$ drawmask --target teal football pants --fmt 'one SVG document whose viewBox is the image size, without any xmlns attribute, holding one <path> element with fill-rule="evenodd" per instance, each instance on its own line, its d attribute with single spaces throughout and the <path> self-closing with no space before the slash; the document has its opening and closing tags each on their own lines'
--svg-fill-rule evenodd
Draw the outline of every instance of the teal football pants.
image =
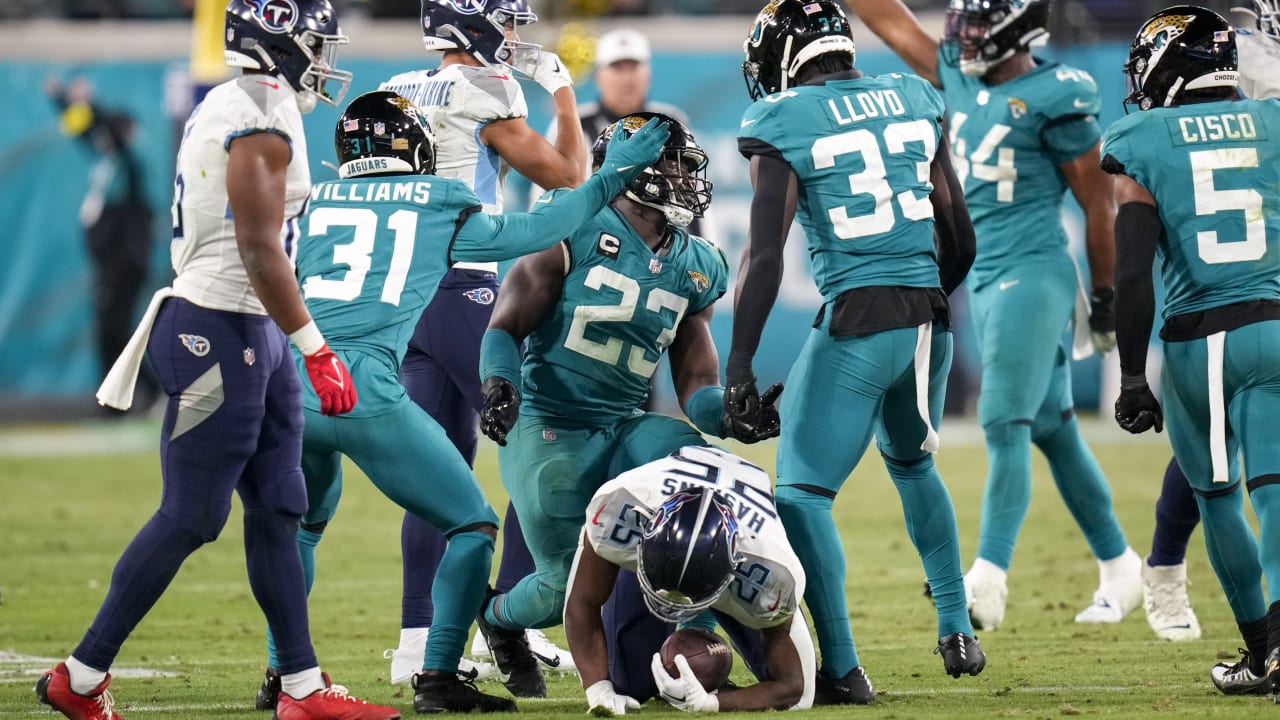
<svg viewBox="0 0 1280 720">
<path fill-rule="evenodd" d="M 335 516 L 342 489 L 341 456 L 349 456 L 383 494 L 403 508 L 431 523 L 450 539 L 438 571 L 451 582 L 437 585 L 431 596 L 436 610 L 428 640 L 424 669 L 455 671 L 488 580 L 495 540 L 481 530 L 497 526 L 498 516 L 485 498 L 471 470 L 438 423 L 405 396 L 386 414 L 370 417 L 328 417 L 311 410 L 305 411 L 302 463 L 310 503 L 298 538 L 309 590 L 314 581 L 315 549 L 325 524 Z M 274 654 L 269 636 L 269 656 Z"/>
<path fill-rule="evenodd" d="M 1280 320 L 1250 324 L 1226 333 L 1192 341 L 1164 343 L 1164 368 L 1161 381 L 1164 412 L 1175 455 L 1196 495 L 1202 513 L 1208 554 L 1237 620 L 1245 623 L 1265 616 L 1268 604 L 1280 601 L 1280 525 L 1280 447 L 1273 424 L 1280 415 Z M 1238 460 L 1241 456 L 1251 500 L 1259 520 L 1261 542 L 1256 541 L 1244 515 Z M 1214 443 L 1217 438 L 1218 465 L 1215 482 Z M 1267 595 L 1264 601 L 1261 583 L 1264 574 L 1267 580 Z M 1221 401 L 1212 399 L 1220 387 Z"/>
<path fill-rule="evenodd" d="M 846 602 L 846 563 L 843 545 L 831 513 L 834 498 L 867 449 L 873 433 L 901 499 L 908 532 L 922 559 L 937 605 L 939 636 L 958 632 L 973 633 L 966 609 L 955 516 L 951 498 L 928 453 L 921 449 L 927 431 L 917 408 L 914 363 L 918 329 L 897 329 L 862 337 L 831 337 L 822 326 L 812 331 L 788 378 L 781 402 L 782 429 L 778 451 L 777 507 L 789 539 L 807 574 L 806 599 L 818 637 L 824 673 L 838 679 L 859 665 Z M 932 426 L 939 424 L 952 354 L 952 335 L 948 332 L 934 332 L 930 347 L 928 410 Z"/>
<path fill-rule="evenodd" d="M 1110 490 L 1098 464 L 1078 432 L 1071 393 L 1069 351 L 1063 344 L 1063 334 L 1072 315 L 1077 287 L 1076 269 L 1065 252 L 1059 259 L 1015 266 L 972 294 L 972 304 L 982 356 L 982 377 L 978 411 L 986 440 L 989 464 L 977 556 L 1007 570 L 1011 564 L 1015 543 L 1031 500 L 1031 445 L 1034 441 L 1047 458 L 1055 484 L 1097 558 L 1107 560 L 1120 556 L 1128 543 L 1112 511 Z"/>
<path fill-rule="evenodd" d="M 507 446 L 499 448 L 499 465 L 503 482 L 515 508 L 536 569 L 488 607 L 487 620 L 507 628 L 540 628 L 561 624 L 568 577 L 590 499 L 599 487 L 616 475 L 665 456 L 684 446 L 707 444 L 700 433 L 686 422 L 654 412 L 631 416 L 607 427 L 577 428 L 558 419 L 522 416 L 509 434 Z"/>
</svg>

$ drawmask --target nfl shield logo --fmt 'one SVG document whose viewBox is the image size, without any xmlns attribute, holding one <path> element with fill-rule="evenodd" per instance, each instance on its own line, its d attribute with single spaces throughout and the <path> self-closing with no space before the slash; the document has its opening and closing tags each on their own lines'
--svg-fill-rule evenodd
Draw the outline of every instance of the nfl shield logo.
<svg viewBox="0 0 1280 720">
<path fill-rule="evenodd" d="M 256 358 L 255 350 L 251 347 L 248 347 L 243 350 L 243 358 L 246 365 L 250 366 L 254 365 Z"/>
<path fill-rule="evenodd" d="M 542 429 L 542 436 L 544 440 L 549 442 L 554 441 L 558 438 L 554 429 Z"/>
<path fill-rule="evenodd" d="M 385 124 L 382 122 L 375 122 L 373 127 L 375 135 L 385 135 Z"/>
<path fill-rule="evenodd" d="M 661 261 L 656 258 L 651 258 L 648 266 L 650 273 L 657 274 L 661 272 L 663 266 Z"/>
</svg>

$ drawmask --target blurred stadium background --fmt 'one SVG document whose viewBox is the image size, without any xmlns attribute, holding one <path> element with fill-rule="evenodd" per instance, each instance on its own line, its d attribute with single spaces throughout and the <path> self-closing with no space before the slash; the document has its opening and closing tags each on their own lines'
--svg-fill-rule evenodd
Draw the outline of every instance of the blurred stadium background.
<svg viewBox="0 0 1280 720">
<path fill-rule="evenodd" d="M 0 269 L 0 424 L 91 417 L 98 413 L 92 398 L 101 374 L 94 351 L 91 268 L 79 215 L 97 160 L 93 147 L 72 137 L 87 121 L 84 110 L 128 115 L 136 124 L 135 144 L 146 199 L 152 210 L 150 268 L 129 322 L 140 314 L 151 291 L 171 280 L 167 243 L 176 134 L 202 88 L 221 80 L 222 0 L 3 0 L 0 4 L 0 91 L 8 100 L 0 109 L 0 215 L 3 219 L 5 260 Z M 682 107 L 710 157 L 716 195 L 703 234 L 722 245 L 735 265 L 745 239 L 749 186 L 734 140 L 739 117 L 749 102 L 740 75 L 741 43 L 762 0 L 532 0 L 542 21 L 521 35 L 555 50 L 577 71 L 579 101 L 595 98 L 590 73 L 595 38 L 607 30 L 628 26 L 646 34 L 654 47 L 652 98 Z M 1051 46 L 1041 52 L 1092 72 L 1102 89 L 1104 125 L 1123 113 L 1124 80 L 1119 71 L 1132 33 L 1142 19 L 1168 3 L 1157 0 L 1060 0 L 1053 5 Z M 351 42 L 339 64 L 356 75 L 349 97 L 371 89 L 392 74 L 436 62 L 421 48 L 417 0 L 335 0 Z M 803 239 L 797 236 L 791 242 L 784 286 L 758 360 L 757 372 L 767 383 L 784 376 L 812 320 L 818 298 L 806 270 Z M 977 357 L 959 298 L 959 345 L 949 401 L 952 413 L 970 411 L 977 388 Z M 1074 387 L 1081 410 L 1109 406 L 1116 369 L 1095 358 L 1074 364 Z M 329 178 L 335 109 L 322 107 L 306 120 L 313 177 Z M 858 24 L 859 67 L 873 73 L 905 69 L 900 61 Z M 65 85 L 84 80 L 94 91 L 90 105 L 65 111 L 46 95 L 52 80 Z M 944 0 L 908 0 L 932 32 L 941 33 Z M 534 128 L 549 124 L 549 98 L 535 84 L 526 85 Z M 713 328 L 723 349 L 728 347 L 732 301 L 721 302 Z M 1079 250 L 1082 232 L 1077 210 L 1067 208 L 1068 227 Z M 514 180 L 509 208 L 528 201 L 528 184 Z M 659 385 L 658 407 L 671 404 L 669 387 Z M 1204 2 L 1225 14 L 1234 2 Z"/>
</svg>

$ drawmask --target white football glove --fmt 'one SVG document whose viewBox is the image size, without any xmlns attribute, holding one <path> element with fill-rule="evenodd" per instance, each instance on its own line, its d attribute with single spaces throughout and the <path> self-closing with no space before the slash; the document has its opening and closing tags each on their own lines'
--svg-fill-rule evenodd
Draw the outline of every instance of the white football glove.
<svg viewBox="0 0 1280 720">
<path fill-rule="evenodd" d="M 627 710 L 640 710 L 640 702 L 629 696 L 617 694 L 611 681 L 607 680 L 600 680 L 585 689 L 589 705 L 588 714 L 599 717 L 607 717 L 615 715 L 624 715 Z"/>
<path fill-rule="evenodd" d="M 681 654 L 676 655 L 674 661 L 679 672 L 679 677 L 671 677 L 663 666 L 660 654 L 654 653 L 651 663 L 651 670 L 660 696 L 674 707 L 686 712 L 719 712 L 719 697 L 706 691 L 694 674 L 686 658 Z"/>
<path fill-rule="evenodd" d="M 541 51 L 531 77 L 536 82 L 550 94 L 554 95 L 557 90 L 563 87 L 573 87 L 574 83 L 568 70 L 560 59 L 554 52 Z"/>
</svg>

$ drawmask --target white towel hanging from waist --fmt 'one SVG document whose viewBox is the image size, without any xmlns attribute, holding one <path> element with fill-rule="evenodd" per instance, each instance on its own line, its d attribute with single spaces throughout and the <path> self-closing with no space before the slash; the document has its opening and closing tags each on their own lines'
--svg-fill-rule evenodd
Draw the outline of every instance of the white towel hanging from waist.
<svg viewBox="0 0 1280 720">
<path fill-rule="evenodd" d="M 1076 272 L 1077 282 L 1077 291 L 1073 314 L 1072 351 L 1072 359 L 1078 361 L 1089 357 L 1095 353 L 1095 349 L 1093 345 L 1090 323 L 1091 308 L 1089 295 L 1085 288 L 1084 281 L 1078 266 L 1073 261 L 1073 266 Z"/>
<path fill-rule="evenodd" d="M 154 322 L 161 306 L 166 299 L 175 296 L 174 290 L 168 286 L 157 291 L 153 296 L 139 324 L 122 352 L 113 364 L 99 388 L 96 396 L 100 405 L 111 407 L 121 410 L 128 410 L 132 405 L 135 387 L 140 366 Z"/>
<path fill-rule="evenodd" d="M 1224 395 L 1223 370 L 1226 332 L 1218 332 L 1206 337 L 1208 399 L 1210 419 L 1210 451 L 1213 483 L 1227 483 L 1231 481 L 1226 445 L 1226 405 Z"/>
<path fill-rule="evenodd" d="M 917 326 L 917 342 L 913 358 L 916 388 L 916 402 L 919 415 L 926 428 L 926 437 L 920 448 L 930 453 L 936 453 L 940 446 L 940 437 L 931 424 L 929 409 L 929 386 L 931 358 L 932 322 Z"/>
</svg>

